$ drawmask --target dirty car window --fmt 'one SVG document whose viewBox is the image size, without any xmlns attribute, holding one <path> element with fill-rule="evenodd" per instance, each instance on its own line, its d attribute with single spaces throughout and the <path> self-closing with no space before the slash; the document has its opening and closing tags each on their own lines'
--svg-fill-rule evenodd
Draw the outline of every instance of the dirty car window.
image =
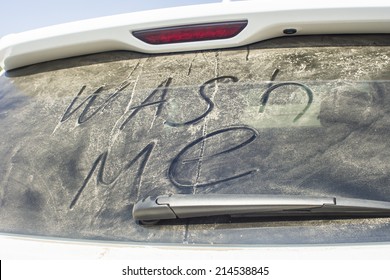
<svg viewBox="0 0 390 280">
<path fill-rule="evenodd" d="M 164 55 L 148 55 L 124 52 L 113 52 L 44 63 L 5 73 L 0 79 L 0 156 L 0 231 L 18 233 L 72 238 L 152 242 L 210 244 L 322 243 L 390 241 L 389 219 L 289 220 L 234 219 L 221 217 L 215 219 L 201 218 L 188 222 L 170 222 L 155 226 L 140 225 L 132 219 L 132 208 L 135 202 L 146 196 L 175 193 L 188 194 L 226 193 L 231 194 L 281 194 L 354 197 L 390 201 L 389 179 L 390 175 L 390 94 L 390 36 L 327 36 L 272 40 L 238 49 Z"/>
</svg>

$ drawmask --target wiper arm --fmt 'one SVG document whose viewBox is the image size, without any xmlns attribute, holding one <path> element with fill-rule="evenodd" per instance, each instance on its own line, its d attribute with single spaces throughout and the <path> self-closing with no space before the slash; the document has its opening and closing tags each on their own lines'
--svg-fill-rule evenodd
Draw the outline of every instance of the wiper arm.
<svg viewBox="0 0 390 280">
<path fill-rule="evenodd" d="M 237 217 L 281 217 L 302 216 L 323 217 L 321 216 L 333 217 L 346 216 L 344 217 L 390 216 L 390 202 L 348 198 L 297 196 L 271 195 L 251 195 L 215 194 L 200 195 L 163 195 L 156 197 L 148 197 L 136 203 L 133 209 L 133 218 L 145 223 L 162 220 L 226 215 Z"/>
</svg>

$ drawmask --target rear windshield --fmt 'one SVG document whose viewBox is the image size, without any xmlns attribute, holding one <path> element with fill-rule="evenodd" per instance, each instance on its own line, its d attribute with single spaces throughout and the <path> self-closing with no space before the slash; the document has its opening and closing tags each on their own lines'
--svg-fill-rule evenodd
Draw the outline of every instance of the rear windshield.
<svg viewBox="0 0 390 280">
<path fill-rule="evenodd" d="M 390 218 L 352 219 L 266 219 L 218 217 L 165 222 L 155 225 L 141 225 L 131 217 L 133 205 L 143 197 L 170 194 L 274 194 L 346 197 L 390 201 L 390 35 L 332 36 L 281 38 L 236 49 L 204 51 L 189 53 L 150 55 L 127 52 L 111 52 L 43 63 L 4 73 L 0 78 L 0 232 L 56 237 L 152 243 L 199 244 L 291 244 L 390 241 Z"/>
</svg>

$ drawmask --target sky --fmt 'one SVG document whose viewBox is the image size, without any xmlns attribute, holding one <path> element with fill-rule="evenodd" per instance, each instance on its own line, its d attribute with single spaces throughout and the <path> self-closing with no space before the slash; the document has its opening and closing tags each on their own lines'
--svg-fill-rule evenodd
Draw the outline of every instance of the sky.
<svg viewBox="0 0 390 280">
<path fill-rule="evenodd" d="M 91 18 L 138 11 L 168 7 L 215 2 L 221 2 L 221 0 L 92 0 L 23 0 L 2 0 L 0 13 L 0 17 L 2 22 L 0 26 L 0 37 L 12 33 L 16 33 L 50 25 Z"/>
</svg>

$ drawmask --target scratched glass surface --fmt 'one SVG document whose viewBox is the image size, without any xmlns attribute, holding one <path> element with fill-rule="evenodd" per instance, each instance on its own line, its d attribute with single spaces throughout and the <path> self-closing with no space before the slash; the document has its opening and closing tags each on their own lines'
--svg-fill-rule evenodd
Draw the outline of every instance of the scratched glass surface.
<svg viewBox="0 0 390 280">
<path fill-rule="evenodd" d="M 190 221 L 169 221 L 153 226 L 140 225 L 132 219 L 132 206 L 145 196 L 175 193 L 273 194 L 327 196 L 340 196 L 390 201 L 390 36 L 327 36 L 277 39 L 238 49 L 164 55 L 148 55 L 124 52 L 105 53 L 39 64 L 2 74 L 0 81 L 0 232 L 84 239 L 186 244 L 274 244 L 390 241 L 390 218 L 321 220 L 295 219 L 241 219 L 225 217 L 194 219 Z"/>
</svg>

